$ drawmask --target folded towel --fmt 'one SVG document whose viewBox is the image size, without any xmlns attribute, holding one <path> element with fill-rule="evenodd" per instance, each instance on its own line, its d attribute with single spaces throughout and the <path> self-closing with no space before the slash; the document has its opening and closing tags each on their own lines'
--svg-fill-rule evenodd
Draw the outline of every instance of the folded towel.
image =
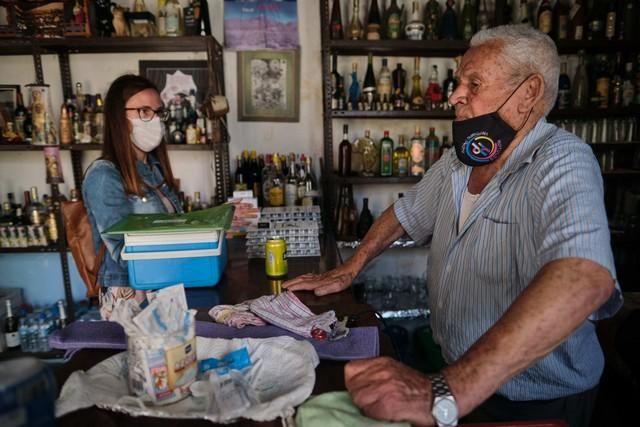
<svg viewBox="0 0 640 427">
<path fill-rule="evenodd" d="M 123 328 L 115 322 L 103 321 L 76 321 L 61 330 L 56 331 L 49 337 L 49 344 L 51 348 L 67 350 L 76 350 L 86 348 L 93 348 L 126 350 L 126 340 Z M 329 360 L 349 360 L 375 357 L 379 355 L 379 344 L 378 329 L 374 327 L 352 327 L 347 337 L 336 341 L 307 339 L 314 347 L 320 359 Z M 196 321 L 196 335 L 209 338 L 264 338 L 280 336 L 290 336 L 296 339 L 302 339 L 299 335 L 293 333 L 272 325 L 264 326 L 249 326 L 239 329 L 206 321 Z"/>
</svg>

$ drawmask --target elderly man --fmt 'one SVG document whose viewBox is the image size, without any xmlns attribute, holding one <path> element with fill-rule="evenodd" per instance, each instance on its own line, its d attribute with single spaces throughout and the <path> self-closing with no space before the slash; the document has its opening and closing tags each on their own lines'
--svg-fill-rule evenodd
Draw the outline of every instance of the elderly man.
<svg viewBox="0 0 640 427">
<path fill-rule="evenodd" d="M 353 362 L 345 366 L 345 382 L 354 402 L 371 418 L 405 421 L 418 425 L 455 426 L 459 418 L 471 413 L 475 420 L 491 421 L 549 419 L 565 419 L 572 426 L 587 426 L 603 365 L 603 356 L 596 336 L 594 321 L 614 314 L 622 302 L 610 246 L 600 170 L 589 146 L 574 136 L 545 121 L 556 99 L 560 62 L 552 39 L 527 26 L 502 26 L 476 33 L 458 69 L 459 85 L 449 100 L 455 107 L 456 118 L 452 125 L 455 149 L 435 164 L 418 184 L 381 215 L 352 257 L 336 269 L 320 275 L 305 275 L 283 284 L 291 290 L 314 290 L 318 296 L 346 289 L 365 265 L 392 242 L 406 234 L 419 243 L 432 239 L 427 277 L 433 333 L 449 365 L 442 372 L 428 377 L 387 357 Z"/>
</svg>

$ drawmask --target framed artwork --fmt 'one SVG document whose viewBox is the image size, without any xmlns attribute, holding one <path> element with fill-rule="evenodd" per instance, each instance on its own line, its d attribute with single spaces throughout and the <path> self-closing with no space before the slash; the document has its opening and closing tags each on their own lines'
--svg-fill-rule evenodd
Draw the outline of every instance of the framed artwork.
<svg viewBox="0 0 640 427">
<path fill-rule="evenodd" d="M 170 101 L 177 95 L 182 94 L 186 96 L 194 89 L 196 99 L 199 104 L 203 102 L 208 90 L 208 65 L 206 60 L 157 60 L 155 61 L 139 61 L 139 74 L 147 78 L 156 84 L 165 105 L 169 105 Z"/>
<path fill-rule="evenodd" d="M 90 37 L 91 35 L 90 22 L 90 5 L 88 0 L 65 0 L 64 5 L 64 36 L 79 36 Z"/>
<path fill-rule="evenodd" d="M 17 30 L 15 8 L 14 1 L 0 0 L 0 37 L 15 37 L 17 34 Z"/>
<path fill-rule="evenodd" d="M 15 110 L 17 106 L 17 97 L 20 92 L 20 85 L 12 85 L 0 84 L 0 115 L 2 116 L 3 122 L 7 122 L 12 121 L 12 117 Z"/>
<path fill-rule="evenodd" d="M 282 50 L 246 51 L 238 52 L 238 121 L 246 121 L 298 122 L 299 118 L 299 50 Z"/>
</svg>

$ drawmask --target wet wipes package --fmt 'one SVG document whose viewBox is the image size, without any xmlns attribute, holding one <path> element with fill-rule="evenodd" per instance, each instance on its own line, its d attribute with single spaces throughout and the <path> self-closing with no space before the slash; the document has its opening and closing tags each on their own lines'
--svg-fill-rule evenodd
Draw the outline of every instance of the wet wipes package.
<svg viewBox="0 0 640 427">
<path fill-rule="evenodd" d="M 160 290 L 154 294 L 146 308 L 140 311 L 131 300 L 118 302 L 111 317 L 123 326 L 127 339 L 128 383 L 131 392 L 146 402 L 158 405 L 173 403 L 189 395 L 189 387 L 195 381 L 198 369 L 195 334 L 195 310 L 188 310 L 183 285 L 177 285 Z"/>
</svg>

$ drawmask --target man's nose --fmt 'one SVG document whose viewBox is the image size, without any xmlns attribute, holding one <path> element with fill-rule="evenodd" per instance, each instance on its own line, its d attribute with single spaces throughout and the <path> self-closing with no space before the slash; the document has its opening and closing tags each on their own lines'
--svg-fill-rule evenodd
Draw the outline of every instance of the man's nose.
<svg viewBox="0 0 640 427">
<path fill-rule="evenodd" d="M 463 86 L 464 85 L 458 85 L 449 98 L 449 102 L 452 106 L 456 106 L 459 103 L 463 104 L 466 103 L 466 92 Z"/>
</svg>

